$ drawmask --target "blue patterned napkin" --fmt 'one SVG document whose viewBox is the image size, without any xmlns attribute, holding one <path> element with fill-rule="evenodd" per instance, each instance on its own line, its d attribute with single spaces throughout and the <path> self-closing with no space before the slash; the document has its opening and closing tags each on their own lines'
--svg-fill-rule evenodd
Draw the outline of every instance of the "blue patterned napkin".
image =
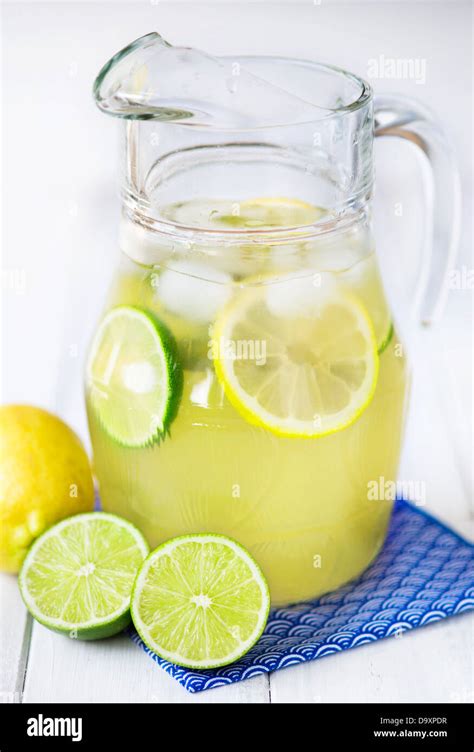
<svg viewBox="0 0 474 752">
<path fill-rule="evenodd" d="M 356 647 L 474 609 L 474 546 L 432 517 L 406 501 L 398 500 L 396 504 L 384 548 L 371 566 L 357 580 L 316 600 L 273 610 L 262 637 L 249 653 L 232 665 L 216 670 L 188 670 L 163 660 L 148 649 L 134 630 L 130 630 L 130 637 L 166 671 L 192 693 L 246 679 L 253 676 Z"/>
</svg>

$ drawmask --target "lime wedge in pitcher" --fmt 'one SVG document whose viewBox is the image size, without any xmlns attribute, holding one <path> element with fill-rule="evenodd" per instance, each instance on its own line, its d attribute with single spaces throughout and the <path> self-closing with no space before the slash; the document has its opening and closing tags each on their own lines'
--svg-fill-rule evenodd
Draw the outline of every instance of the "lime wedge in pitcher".
<svg viewBox="0 0 474 752">
<path fill-rule="evenodd" d="M 150 313 L 134 306 L 119 306 L 109 311 L 103 320 L 93 341 L 87 368 L 87 377 L 91 405 L 98 419 L 107 433 L 118 443 L 130 447 L 139 447 L 152 444 L 160 440 L 166 432 L 177 411 L 182 389 L 182 372 L 176 356 L 176 348 L 170 332 Z"/>
<path fill-rule="evenodd" d="M 79 639 L 93 640 L 110 636 L 119 632 L 130 622 L 130 598 L 137 571 L 148 553 L 148 545 L 139 531 L 131 524 L 125 520 L 107 513 L 95 512 L 72 516 L 52 527 L 34 542 L 25 559 L 19 578 L 19 585 L 24 602 L 31 613 L 37 620 L 52 630 L 68 634 Z"/>
<path fill-rule="evenodd" d="M 269 590 L 261 570 L 245 549 L 236 542 L 224 536 L 211 534 L 181 536 L 164 543 L 149 555 L 138 574 L 133 591 L 131 610 L 133 622 L 142 639 L 151 650 L 167 660 L 180 665 L 193 668 L 212 668 L 232 663 L 246 653 L 260 637 L 267 621 L 270 603 Z"/>
</svg>

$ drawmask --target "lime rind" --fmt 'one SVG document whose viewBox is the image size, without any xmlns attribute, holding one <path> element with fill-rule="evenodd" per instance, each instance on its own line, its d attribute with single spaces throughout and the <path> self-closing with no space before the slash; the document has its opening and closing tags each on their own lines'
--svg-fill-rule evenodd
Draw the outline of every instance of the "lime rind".
<svg viewBox="0 0 474 752">
<path fill-rule="evenodd" d="M 130 610 L 134 627 L 145 645 L 154 653 L 162 659 L 190 669 L 208 669 L 217 668 L 231 664 L 243 657 L 257 643 L 264 631 L 268 618 L 271 604 L 269 587 L 266 579 L 258 564 L 244 547 L 234 539 L 220 534 L 208 533 L 196 533 L 198 534 L 178 536 L 161 544 L 149 554 L 143 563 L 136 577 L 132 593 Z M 220 542 L 226 544 L 242 557 L 254 575 L 255 581 L 259 586 L 262 599 L 262 606 L 260 610 L 258 624 L 253 633 L 242 648 L 220 659 L 191 661 L 171 652 L 156 644 L 147 631 L 138 612 L 141 589 L 149 571 L 159 557 L 181 545 L 192 542 L 213 543 Z"/>
<path fill-rule="evenodd" d="M 110 309 L 102 321 L 92 344 L 86 370 L 91 406 L 98 421 L 106 434 L 116 443 L 125 448 L 140 448 L 151 447 L 159 443 L 170 434 L 170 426 L 178 413 L 183 387 L 183 372 L 178 356 L 178 349 L 172 334 L 163 322 L 158 319 L 153 313 L 137 306 L 121 305 Z M 101 402 L 94 390 L 93 364 L 100 350 L 102 336 L 106 328 L 113 320 L 124 317 L 130 320 L 134 319 L 152 335 L 156 349 L 155 354 L 159 355 L 165 382 L 160 385 L 162 399 L 153 415 L 158 418 L 148 431 L 140 436 L 132 436 L 128 431 L 118 431 L 105 416 L 100 406 Z M 133 401 L 133 394 L 130 394 L 129 403 Z"/>
<path fill-rule="evenodd" d="M 133 539 L 133 543 L 144 560 L 149 552 L 149 546 L 143 535 L 133 524 L 122 518 L 108 512 L 90 512 L 69 517 L 54 525 L 34 541 L 27 553 L 19 574 L 18 583 L 22 599 L 31 615 L 40 623 L 51 630 L 77 639 L 86 640 L 102 639 L 116 634 L 124 629 L 131 621 L 130 608 L 131 586 L 130 594 L 117 609 L 102 617 L 73 622 L 45 615 L 38 606 L 28 587 L 28 578 L 32 567 L 40 562 L 37 557 L 41 548 L 46 542 L 59 535 L 67 528 L 76 525 L 86 525 L 90 522 L 105 521 L 124 529 Z"/>
<path fill-rule="evenodd" d="M 394 327 L 393 322 L 391 322 L 387 333 L 381 343 L 378 347 L 378 355 L 380 356 L 386 350 L 390 343 L 393 337 L 394 333 Z"/>
</svg>

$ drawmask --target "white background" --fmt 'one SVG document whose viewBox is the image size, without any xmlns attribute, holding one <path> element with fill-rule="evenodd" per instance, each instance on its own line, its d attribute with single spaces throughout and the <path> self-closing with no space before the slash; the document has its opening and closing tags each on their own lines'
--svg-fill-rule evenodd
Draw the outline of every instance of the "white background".
<svg viewBox="0 0 474 752">
<path fill-rule="evenodd" d="M 32 402 L 62 414 L 88 443 L 82 393 L 82 371 L 85 349 L 96 322 L 117 253 L 116 131 L 114 122 L 97 112 L 91 98 L 92 81 L 104 61 L 131 40 L 154 29 L 174 44 L 200 47 L 211 53 L 250 53 L 298 56 L 336 64 L 366 77 L 371 57 L 420 58 L 426 61 L 426 83 L 421 85 L 412 80 L 370 80 L 376 92 L 397 92 L 418 98 L 431 107 L 452 138 L 460 164 L 464 198 L 463 234 L 457 268 L 471 270 L 472 160 L 472 16 L 470 3 L 451 2 L 302 2 L 192 3 L 177 2 L 45 2 L 4 3 L 2 7 L 2 275 L 2 401 Z M 393 140 L 377 141 L 376 233 L 386 285 L 410 351 L 414 374 L 412 404 L 400 478 L 426 482 L 429 509 L 469 536 L 472 488 L 472 289 L 452 290 L 443 321 L 432 331 L 421 330 L 411 313 L 410 303 L 415 284 L 423 210 L 419 169 L 411 147 Z M 272 701 L 472 700 L 472 619 L 465 617 L 405 637 L 313 663 L 271 676 Z M 131 645 L 120 638 L 103 645 L 75 645 L 29 622 L 17 597 L 15 580 L 3 576 L 1 690 L 27 700 L 174 700 L 180 703 L 192 699 Z M 238 686 L 201 695 L 200 701 L 269 701 L 268 676 Z M 396 216 L 395 205 L 402 202 L 403 217 Z"/>
</svg>

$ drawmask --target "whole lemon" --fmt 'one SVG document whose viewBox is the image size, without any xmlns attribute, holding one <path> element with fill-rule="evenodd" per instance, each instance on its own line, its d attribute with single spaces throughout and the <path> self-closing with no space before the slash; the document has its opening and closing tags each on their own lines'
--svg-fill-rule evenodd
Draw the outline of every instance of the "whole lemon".
<svg viewBox="0 0 474 752">
<path fill-rule="evenodd" d="M 55 416 L 41 409 L 25 405 L 0 405 L 0 571 L 18 572 L 28 548 L 32 541 L 51 525 L 64 518 L 74 514 L 93 510 L 94 500 L 93 480 L 88 457 L 78 437 L 65 423 Z"/>
</svg>

